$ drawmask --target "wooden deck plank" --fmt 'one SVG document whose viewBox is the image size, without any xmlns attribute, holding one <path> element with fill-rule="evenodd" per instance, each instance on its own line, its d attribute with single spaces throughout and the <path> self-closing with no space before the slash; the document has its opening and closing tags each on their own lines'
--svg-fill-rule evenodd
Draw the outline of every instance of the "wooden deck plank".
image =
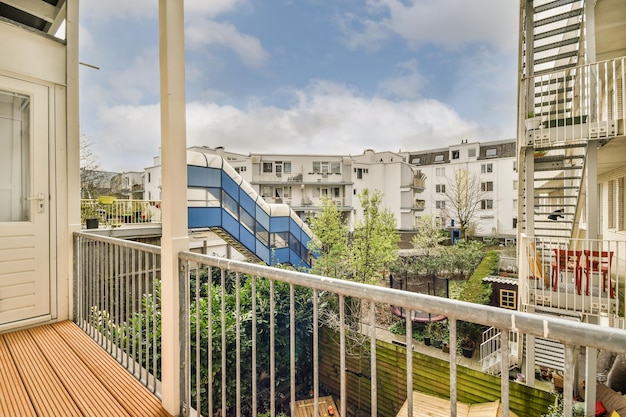
<svg viewBox="0 0 626 417">
<path fill-rule="evenodd" d="M 43 417 L 65 416 L 82 417 L 82 414 L 45 358 L 28 332 L 24 330 L 7 334 L 3 336 L 20 375 L 25 388 L 31 400 L 33 406 L 38 416 Z"/>
<path fill-rule="evenodd" d="M 314 400 L 312 397 L 311 399 L 301 400 L 296 401 L 295 408 L 295 417 L 315 417 L 314 412 Z M 328 410 L 329 406 L 332 406 L 334 410 L 334 416 L 339 417 L 339 411 L 334 401 L 332 396 L 324 396 L 318 398 L 318 417 L 323 417 L 328 414 Z"/>
<path fill-rule="evenodd" d="M 0 416 L 13 416 L 36 417 L 36 414 L 28 395 L 21 381 L 19 373 L 6 345 L 4 338 L 0 336 Z"/>
<path fill-rule="evenodd" d="M 49 326 L 42 326 L 27 330 L 35 342 L 63 385 L 83 414 L 87 416 L 95 416 L 128 417 L 129 415 L 104 386 L 91 372 L 89 368 L 85 365 L 53 328 Z"/>
<path fill-rule="evenodd" d="M 52 324 L 53 329 L 63 338 L 73 351 L 85 364 L 98 379 L 126 410 L 132 417 L 172 417 L 162 407 L 160 401 L 127 371 L 119 365 L 117 361 L 109 355 L 74 323 L 68 321 Z"/>
</svg>

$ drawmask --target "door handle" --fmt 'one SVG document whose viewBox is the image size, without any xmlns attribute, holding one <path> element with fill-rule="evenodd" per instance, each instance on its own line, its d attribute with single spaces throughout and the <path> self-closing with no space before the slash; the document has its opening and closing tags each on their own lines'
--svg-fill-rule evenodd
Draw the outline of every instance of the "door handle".
<svg viewBox="0 0 626 417">
<path fill-rule="evenodd" d="M 37 201 L 37 213 L 43 213 L 44 211 L 44 207 L 45 197 L 43 193 L 38 193 L 36 197 L 27 197 L 26 200 L 31 201 Z"/>
</svg>

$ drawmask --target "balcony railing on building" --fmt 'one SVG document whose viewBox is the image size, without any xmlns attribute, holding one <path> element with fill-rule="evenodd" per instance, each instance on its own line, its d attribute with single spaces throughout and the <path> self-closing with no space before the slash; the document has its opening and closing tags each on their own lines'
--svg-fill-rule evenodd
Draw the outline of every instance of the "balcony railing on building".
<svg viewBox="0 0 626 417">
<path fill-rule="evenodd" d="M 436 382 L 430 383 L 414 369 L 423 369 L 430 358 L 412 350 L 418 342 L 412 338 L 414 313 L 405 315 L 405 336 L 395 336 L 403 342 L 392 346 L 395 366 L 379 367 L 390 348 L 378 338 L 382 331 L 378 320 L 380 312 L 394 305 L 406 310 L 447 317 L 449 328 L 449 346 L 457 346 L 457 325 L 460 320 L 496 327 L 501 333 L 499 340 L 490 339 L 499 346 L 502 363 L 509 364 L 512 357 L 511 333 L 550 337 L 565 344 L 564 391 L 572 393 L 577 385 L 574 380 L 574 352 L 578 345 L 626 354 L 626 331 L 549 317 L 467 303 L 431 296 L 186 252 L 179 253 L 180 317 L 161 316 L 160 301 L 160 247 L 84 233 L 75 233 L 74 320 L 106 350 L 158 396 L 161 385 L 161 346 L 167 343 L 182 343 L 180 415 L 256 415 L 267 412 L 273 416 L 282 411 L 296 417 L 296 400 L 313 400 L 314 415 L 320 415 L 321 394 L 330 393 L 338 402 L 338 416 L 348 416 L 348 411 L 373 415 L 396 415 L 403 402 L 408 416 L 413 416 L 415 390 L 450 397 L 450 415 L 455 417 L 462 402 L 477 402 L 471 381 L 480 375 L 460 368 L 456 349 L 450 349 L 446 361 L 438 362 Z M 509 366 L 501 365 L 501 377 L 486 375 L 481 378 L 481 399 L 501 400 L 502 416 L 509 416 L 509 407 L 519 415 L 540 415 L 539 404 L 547 405 L 551 397 L 508 379 Z M 160 325 L 166 321 L 180 325 L 181 340 L 160 340 Z M 565 416 L 571 416 L 572 395 L 565 397 Z M 394 402 L 386 397 L 391 387 L 393 383 Z M 351 355 L 357 351 L 361 352 L 360 360 Z"/>
<path fill-rule="evenodd" d="M 526 144 L 541 147 L 610 137 L 624 133 L 623 121 L 626 117 L 626 110 L 623 105 L 625 92 L 622 87 L 626 80 L 626 72 L 624 71 L 625 57 L 607 60 L 534 76 L 526 79 L 526 99 L 531 110 L 526 116 Z"/>
<path fill-rule="evenodd" d="M 81 211 L 83 219 L 88 218 L 97 218 L 100 226 L 119 227 L 125 225 L 138 225 L 150 223 L 161 223 L 161 214 L 160 201 L 148 200 L 142 200 L 120 199 L 110 196 L 102 196 L 98 199 L 85 199 L 81 200 Z"/>
<path fill-rule="evenodd" d="M 622 241 L 582 239 L 533 238 L 524 236 L 521 241 L 520 278 L 520 294 L 522 304 L 529 305 L 548 311 L 565 311 L 607 318 L 615 318 L 624 304 L 620 296 L 626 281 L 626 242 Z"/>
</svg>

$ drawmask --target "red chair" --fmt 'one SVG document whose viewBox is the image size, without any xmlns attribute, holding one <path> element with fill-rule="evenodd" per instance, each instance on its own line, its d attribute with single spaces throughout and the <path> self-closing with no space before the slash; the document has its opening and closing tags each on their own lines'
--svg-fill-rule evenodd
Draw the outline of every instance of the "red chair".
<svg viewBox="0 0 626 417">
<path fill-rule="evenodd" d="M 601 274 L 603 282 L 603 292 L 606 292 L 607 278 L 609 279 L 610 297 L 614 299 L 614 291 L 613 286 L 608 277 L 611 271 L 612 259 L 614 253 L 611 251 L 595 251 L 585 250 L 584 252 L 586 260 L 584 270 L 586 277 L 586 294 L 589 295 L 589 291 L 590 275 L 594 273 Z"/>
<path fill-rule="evenodd" d="M 579 296 L 581 292 L 581 277 L 582 273 L 581 260 L 583 251 L 579 250 L 571 250 L 555 249 L 555 258 L 551 261 L 552 271 L 552 286 L 554 291 L 557 291 L 558 287 L 559 272 L 574 272 L 576 287 Z"/>
</svg>

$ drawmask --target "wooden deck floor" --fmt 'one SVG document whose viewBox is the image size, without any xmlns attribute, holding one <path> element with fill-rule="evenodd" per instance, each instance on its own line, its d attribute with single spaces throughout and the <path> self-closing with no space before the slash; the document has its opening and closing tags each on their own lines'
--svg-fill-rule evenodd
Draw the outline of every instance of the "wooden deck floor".
<svg viewBox="0 0 626 417">
<path fill-rule="evenodd" d="M 76 325 L 68 321 L 0 335 L 0 416 L 26 417 L 31 416 L 94 416 L 122 416 L 171 417 L 161 406 L 160 401 L 123 368 Z"/>
</svg>

